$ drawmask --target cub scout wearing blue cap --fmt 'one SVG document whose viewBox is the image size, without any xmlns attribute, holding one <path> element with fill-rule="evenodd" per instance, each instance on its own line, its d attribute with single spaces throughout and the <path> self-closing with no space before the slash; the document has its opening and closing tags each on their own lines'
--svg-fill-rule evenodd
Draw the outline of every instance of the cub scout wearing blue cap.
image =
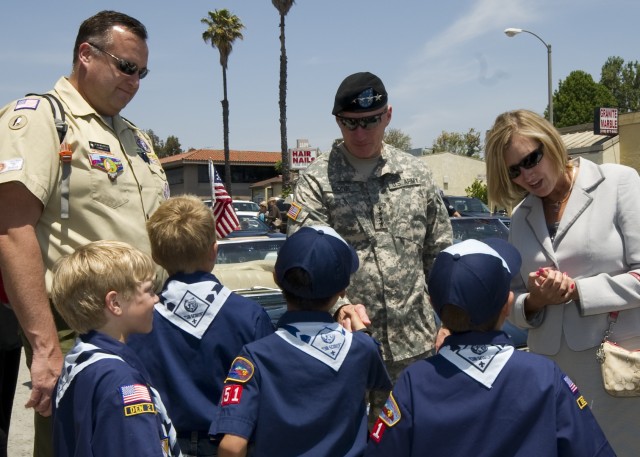
<svg viewBox="0 0 640 457">
<path fill-rule="evenodd" d="M 276 280 L 282 289 L 299 297 L 310 299 L 319 299 L 331 297 L 345 289 L 349 285 L 350 277 L 359 268 L 359 261 L 355 250 L 333 229 L 327 226 L 308 226 L 302 228 L 288 238 L 280 249 L 275 265 Z M 287 282 L 285 278 L 286 272 L 295 267 L 301 268 L 309 275 L 311 283 L 309 287 L 301 287 Z"/>
<path fill-rule="evenodd" d="M 511 279 L 520 271 L 521 256 L 515 247 L 501 239 L 487 239 L 483 242 L 471 239 L 451 246 L 440 252 L 436 258 L 428 282 L 430 299 L 435 312 L 440 316 L 444 306 L 448 304 L 454 305 L 466 311 L 469 315 L 472 324 L 481 325 L 496 317 L 506 302 L 509 295 Z"/>
</svg>

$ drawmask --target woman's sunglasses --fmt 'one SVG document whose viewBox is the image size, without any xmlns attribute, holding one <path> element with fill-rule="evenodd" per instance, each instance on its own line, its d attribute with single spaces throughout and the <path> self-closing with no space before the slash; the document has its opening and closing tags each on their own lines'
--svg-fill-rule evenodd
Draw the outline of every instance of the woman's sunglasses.
<svg viewBox="0 0 640 457">
<path fill-rule="evenodd" d="M 109 56 L 115 60 L 117 64 L 118 70 L 126 75 L 131 76 L 138 72 L 139 79 L 144 79 L 147 75 L 149 71 L 147 68 L 139 69 L 138 65 L 124 59 L 117 57 L 98 46 L 92 43 L 88 42 L 88 44 L 97 50 Z"/>
<path fill-rule="evenodd" d="M 508 167 L 508 174 L 510 179 L 515 179 L 519 177 L 521 173 L 521 168 L 530 169 L 536 166 L 541 160 L 544 154 L 543 145 L 541 144 L 537 149 L 530 153 L 526 156 L 518 163 L 514 165 Z"/>
<path fill-rule="evenodd" d="M 359 125 L 362 129 L 369 130 L 374 128 L 380 124 L 383 115 L 387 114 L 387 108 L 385 111 L 373 116 L 358 118 L 349 118 L 340 116 L 336 116 L 339 122 L 346 128 L 351 131 L 355 130 Z"/>
</svg>

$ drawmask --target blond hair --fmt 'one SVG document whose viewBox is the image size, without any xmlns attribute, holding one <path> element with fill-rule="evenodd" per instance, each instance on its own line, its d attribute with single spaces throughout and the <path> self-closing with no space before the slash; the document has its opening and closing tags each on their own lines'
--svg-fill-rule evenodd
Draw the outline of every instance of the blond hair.
<svg viewBox="0 0 640 457">
<path fill-rule="evenodd" d="M 208 261 L 212 246 L 216 243 L 215 221 L 212 211 L 198 197 L 191 195 L 181 195 L 183 196 L 171 197 L 160 205 L 147 222 L 147 231 L 150 239 L 152 256 L 154 260 L 171 274 L 178 272 L 191 271 L 198 269 L 202 263 Z"/>
<path fill-rule="evenodd" d="M 508 166 L 505 161 L 505 154 L 511 145 L 514 134 L 534 140 L 543 146 L 544 154 L 551 162 L 554 169 L 560 174 L 570 167 L 567 151 L 560 135 L 553 125 L 536 113 L 528 110 L 521 109 L 502 113 L 497 117 L 492 127 L 486 136 L 485 149 L 485 156 L 487 171 L 488 198 L 493 203 L 506 208 L 511 208 L 526 196 L 526 191 L 511 180 L 508 174 Z"/>
<path fill-rule="evenodd" d="M 80 247 L 75 252 L 59 259 L 54 266 L 51 293 L 51 300 L 66 323 L 75 331 L 81 334 L 101 327 L 108 321 L 104 311 L 106 295 L 112 290 L 120 294 L 126 299 L 132 298 L 141 283 L 155 279 L 155 266 L 149 256 L 126 243 L 115 241 L 96 241 Z"/>
</svg>

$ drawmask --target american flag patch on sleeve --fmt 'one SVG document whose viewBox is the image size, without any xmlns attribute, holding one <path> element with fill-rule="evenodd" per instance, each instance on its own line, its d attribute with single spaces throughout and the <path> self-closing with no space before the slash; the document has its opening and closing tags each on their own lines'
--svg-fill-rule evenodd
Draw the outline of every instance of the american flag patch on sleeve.
<svg viewBox="0 0 640 457">
<path fill-rule="evenodd" d="M 142 384 L 135 384 L 131 385 L 126 385 L 120 387 L 122 397 L 124 405 L 136 402 L 151 402 L 151 399 L 148 387 Z"/>
<path fill-rule="evenodd" d="M 28 98 L 30 99 L 21 99 L 17 101 L 15 106 L 14 111 L 24 109 L 29 109 L 33 110 L 37 109 L 38 105 L 40 101 L 39 99 L 34 99 Z"/>
</svg>

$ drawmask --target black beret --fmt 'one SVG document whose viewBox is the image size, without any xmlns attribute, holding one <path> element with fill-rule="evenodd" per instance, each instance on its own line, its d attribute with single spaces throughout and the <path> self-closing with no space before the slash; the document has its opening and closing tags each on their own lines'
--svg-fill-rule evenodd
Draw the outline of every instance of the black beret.
<svg viewBox="0 0 640 457">
<path fill-rule="evenodd" d="M 336 93 L 332 114 L 336 115 L 342 112 L 351 112 L 355 113 L 373 111 L 385 106 L 387 103 L 387 93 L 383 83 L 376 75 L 368 72 L 360 72 L 348 76 L 340 85 Z"/>
</svg>

